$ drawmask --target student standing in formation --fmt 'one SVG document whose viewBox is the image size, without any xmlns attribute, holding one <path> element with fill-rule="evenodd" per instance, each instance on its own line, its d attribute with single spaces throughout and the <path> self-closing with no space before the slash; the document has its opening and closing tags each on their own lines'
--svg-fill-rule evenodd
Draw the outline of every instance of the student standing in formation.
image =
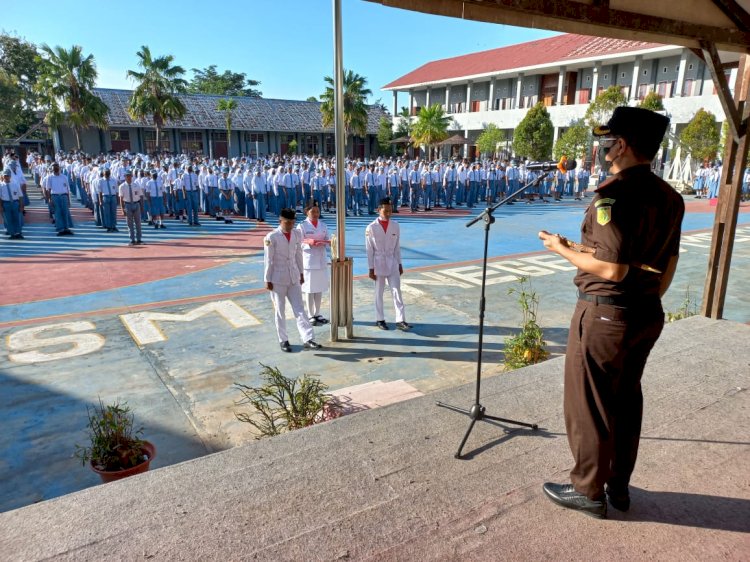
<svg viewBox="0 0 750 562">
<path fill-rule="evenodd" d="M 330 322 L 322 316 L 320 311 L 323 292 L 327 291 L 329 287 L 329 276 L 327 271 L 326 254 L 326 247 L 329 243 L 329 236 L 327 225 L 320 218 L 320 210 L 316 202 L 310 202 L 304 209 L 307 218 L 297 226 L 302 236 L 304 281 L 302 285 L 309 321 L 314 326 L 320 326 Z"/>
<path fill-rule="evenodd" d="M 181 178 L 181 183 L 182 191 L 184 196 L 185 208 L 187 215 L 187 223 L 191 226 L 200 226 L 199 217 L 199 211 L 200 203 L 199 199 L 200 181 L 197 175 L 193 170 L 192 166 L 188 166 L 187 170 Z"/>
<path fill-rule="evenodd" d="M 391 198 L 382 198 L 378 207 L 378 218 L 366 227 L 365 238 L 368 260 L 369 276 L 375 283 L 375 294 L 376 326 L 384 331 L 389 329 L 385 319 L 383 307 L 383 293 L 386 281 L 391 289 L 396 316 L 396 327 L 404 332 L 412 328 L 405 320 L 405 310 L 400 287 L 400 278 L 403 273 L 400 246 L 400 229 L 398 224 L 395 220 L 391 220 L 392 210 Z"/>
<path fill-rule="evenodd" d="M 70 188 L 68 177 L 60 172 L 59 164 L 55 162 L 52 169 L 52 173 L 46 176 L 43 182 L 45 193 L 45 198 L 51 205 L 54 215 L 54 221 L 58 236 L 69 235 L 73 235 L 72 229 L 73 223 L 69 208 L 70 206 Z"/>
<path fill-rule="evenodd" d="M 166 204 L 166 195 L 164 185 L 159 177 L 159 173 L 155 170 L 151 174 L 151 178 L 146 185 L 146 196 L 149 203 L 151 217 L 151 221 L 155 229 L 166 228 L 163 223 L 163 216 L 165 212 Z"/>
<path fill-rule="evenodd" d="M 117 184 L 111 177 L 111 172 L 108 168 L 104 170 L 104 177 L 100 179 L 97 185 L 97 196 L 100 202 L 102 226 L 109 232 L 118 232 L 117 225 L 117 206 L 118 202 L 117 193 Z"/>
<path fill-rule="evenodd" d="M 229 169 L 228 167 L 223 167 L 221 171 L 221 176 L 218 181 L 219 195 L 219 209 L 217 212 L 216 220 L 221 220 L 230 225 L 233 221 L 226 217 L 230 215 L 234 205 L 233 196 L 234 198 L 234 186 L 231 179 L 228 177 Z"/>
<path fill-rule="evenodd" d="M 296 213 L 294 209 L 284 208 L 279 212 L 279 227 L 267 234 L 264 240 L 264 277 L 266 288 L 270 292 L 275 311 L 274 318 L 281 349 L 285 352 L 292 352 L 288 339 L 285 313 L 286 299 L 290 302 L 305 349 L 321 349 L 321 345 L 314 341 L 314 333 L 311 325 L 307 319 L 302 299 L 301 285 L 304 283 L 302 251 L 302 236 L 299 230 L 294 229 Z"/>
<path fill-rule="evenodd" d="M 25 239 L 22 233 L 22 218 L 24 207 L 23 193 L 20 186 L 12 180 L 13 173 L 11 169 L 7 167 L 2 174 L 2 180 L 0 183 L 0 212 L 2 212 L 6 233 L 11 240 Z"/>
<path fill-rule="evenodd" d="M 132 181 L 132 171 L 128 169 L 125 173 L 125 181 L 119 187 L 119 195 L 123 213 L 126 217 L 130 240 L 129 246 L 142 245 L 141 216 L 141 207 L 143 196 L 143 190 Z"/>
</svg>

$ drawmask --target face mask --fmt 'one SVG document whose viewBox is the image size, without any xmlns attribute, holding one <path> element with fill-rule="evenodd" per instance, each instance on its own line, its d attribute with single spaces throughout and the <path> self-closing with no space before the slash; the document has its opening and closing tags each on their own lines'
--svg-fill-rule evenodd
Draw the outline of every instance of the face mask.
<svg viewBox="0 0 750 562">
<path fill-rule="evenodd" d="M 609 147 L 603 147 L 600 143 L 597 158 L 598 156 L 598 161 L 600 168 L 606 172 L 608 172 L 613 162 L 606 160 L 606 156 L 614 145 L 614 142 L 613 145 Z"/>
</svg>

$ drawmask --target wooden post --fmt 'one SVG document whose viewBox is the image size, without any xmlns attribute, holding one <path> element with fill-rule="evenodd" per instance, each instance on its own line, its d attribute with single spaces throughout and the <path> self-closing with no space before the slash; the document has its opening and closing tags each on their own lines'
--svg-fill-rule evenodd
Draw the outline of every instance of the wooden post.
<svg viewBox="0 0 750 562">
<path fill-rule="evenodd" d="M 750 106 L 747 102 L 750 83 L 750 66 L 747 55 L 742 55 L 740 59 L 733 100 L 714 45 L 704 45 L 703 54 L 712 75 L 728 121 L 730 130 L 727 140 L 720 181 L 720 187 L 711 243 L 707 275 L 703 294 L 702 315 L 716 319 L 722 318 L 728 282 L 736 228 L 743 175 L 747 161 L 748 143 L 750 136 Z"/>
</svg>

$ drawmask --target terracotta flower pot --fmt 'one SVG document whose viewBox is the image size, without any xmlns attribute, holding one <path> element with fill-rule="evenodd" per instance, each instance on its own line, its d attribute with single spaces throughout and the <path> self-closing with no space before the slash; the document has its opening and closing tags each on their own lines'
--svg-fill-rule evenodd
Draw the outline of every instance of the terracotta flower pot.
<svg viewBox="0 0 750 562">
<path fill-rule="evenodd" d="M 149 470 L 150 462 L 156 457 L 156 447 L 151 443 L 147 441 L 143 441 L 143 449 L 148 459 L 135 466 L 127 469 L 116 471 L 106 471 L 95 468 L 92 462 L 91 467 L 94 472 L 98 474 L 104 483 L 110 482 L 145 472 Z"/>
</svg>

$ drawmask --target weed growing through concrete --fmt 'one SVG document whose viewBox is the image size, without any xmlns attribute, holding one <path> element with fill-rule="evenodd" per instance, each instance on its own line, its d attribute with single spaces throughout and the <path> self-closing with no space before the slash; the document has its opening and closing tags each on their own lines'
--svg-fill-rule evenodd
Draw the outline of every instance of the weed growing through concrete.
<svg viewBox="0 0 750 562">
<path fill-rule="evenodd" d="M 262 370 L 260 374 L 264 384 L 255 388 L 239 383 L 234 383 L 244 397 L 234 403 L 238 406 L 250 406 L 251 412 L 235 412 L 236 418 L 253 426 L 259 431 L 258 439 L 305 427 L 340 416 L 340 408 L 335 398 L 327 393 L 328 386 L 321 382 L 317 376 L 304 374 L 299 379 L 292 379 L 284 376 L 277 367 L 272 367 L 261 363 Z"/>
<path fill-rule="evenodd" d="M 549 354 L 546 350 L 543 338 L 543 331 L 537 323 L 537 314 L 539 298 L 532 288 L 530 278 L 526 277 L 518 277 L 518 288 L 512 287 L 507 290 L 509 295 L 517 294 L 523 318 L 520 332 L 515 336 L 506 338 L 504 349 L 505 364 L 504 369 L 508 371 L 540 362 L 546 359 Z"/>
<path fill-rule="evenodd" d="M 698 303 L 694 301 L 690 291 L 690 286 L 688 285 L 686 289 L 685 298 L 681 306 L 676 312 L 666 311 L 666 321 L 670 323 L 675 321 L 694 316 L 698 313 Z"/>
</svg>

